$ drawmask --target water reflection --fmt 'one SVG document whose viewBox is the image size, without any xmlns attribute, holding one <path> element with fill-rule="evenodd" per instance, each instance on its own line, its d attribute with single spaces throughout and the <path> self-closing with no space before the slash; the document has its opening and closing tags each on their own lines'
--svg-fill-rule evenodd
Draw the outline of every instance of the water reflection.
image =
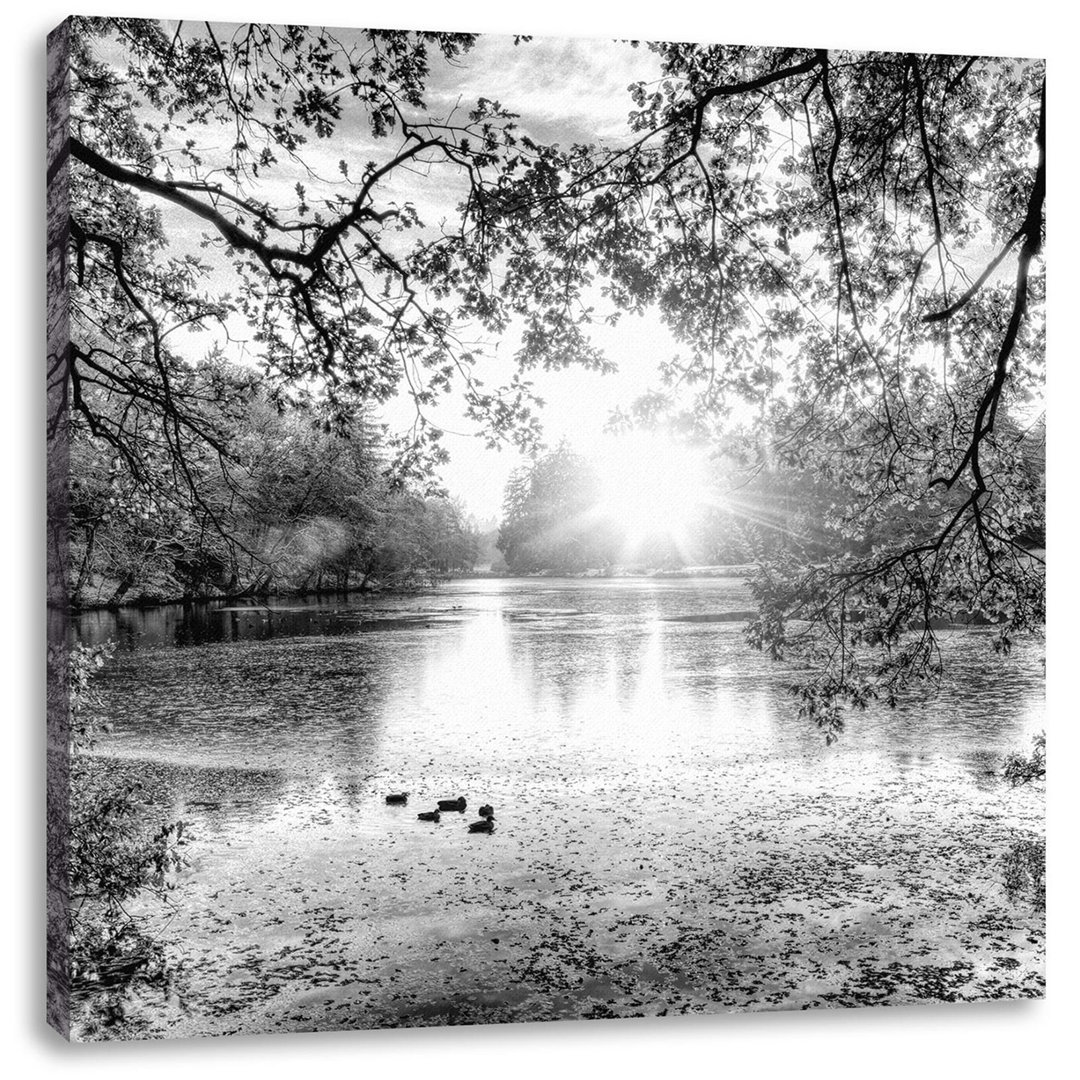
<svg viewBox="0 0 1080 1080">
<path fill-rule="evenodd" d="M 787 687 L 793 673 L 746 648 L 738 623 L 681 620 L 682 615 L 744 610 L 749 598 L 740 582 L 533 581 L 462 581 L 428 596 L 263 606 L 192 605 L 140 611 L 86 613 L 76 623 L 77 634 L 87 642 L 116 638 L 124 650 L 102 677 L 107 712 L 116 725 L 115 746 L 124 753 L 148 758 L 321 772 L 403 771 L 416 755 L 448 764 L 469 762 L 464 747 L 491 767 L 525 768 L 530 755 L 552 752 L 678 758 L 695 749 L 719 756 L 748 752 L 797 757 L 818 752 L 821 737 L 796 717 Z M 977 753 L 999 754 L 1022 746 L 1043 724 L 1043 682 L 1037 644 L 1020 645 L 1008 659 L 995 655 L 984 632 L 968 630 L 941 634 L 949 681 L 918 693 L 894 710 L 878 707 L 853 717 L 835 753 L 884 751 L 901 770 L 942 757 L 970 762 L 972 774 L 986 770 Z"/>
<path fill-rule="evenodd" d="M 104 711 L 116 726 L 104 749 L 193 828 L 195 860 L 184 883 L 175 947 L 192 971 L 182 1016 L 153 1015 L 170 1034 L 212 1032 L 216 1008 L 229 1031 L 240 985 L 251 1007 L 273 1009 L 276 994 L 353 1002 L 355 1024 L 443 1014 L 479 1002 L 522 1003 L 519 1018 L 585 1014 L 592 998 L 631 1000 L 662 966 L 672 985 L 697 986 L 741 933 L 755 965 L 787 954 L 786 922 L 738 924 L 740 904 L 773 881 L 766 905 L 800 888 L 814 899 L 834 877 L 819 956 L 836 954 L 832 909 L 879 883 L 878 861 L 906 868 L 919 851 L 918 883 L 952 865 L 958 837 L 1032 793 L 1003 792 L 994 764 L 1044 725 L 1040 648 L 1023 643 L 1002 659 L 979 630 L 949 631 L 941 639 L 951 679 L 892 710 L 877 707 L 855 717 L 834 747 L 796 715 L 789 688 L 794 673 L 747 648 L 738 622 L 682 618 L 744 611 L 750 599 L 739 582 L 463 581 L 422 597 L 303 603 L 237 610 L 224 605 L 84 615 L 76 628 L 84 641 L 120 638 L 124 648 L 100 675 Z M 469 836 L 466 815 L 446 814 L 438 825 L 418 822 L 416 812 L 457 794 L 498 807 L 493 836 Z M 695 983 L 664 950 L 691 947 L 697 933 L 708 947 Z M 902 912 L 910 896 L 880 891 L 876 912 Z M 406 807 L 386 806 L 387 791 L 411 791 Z M 673 897 L 685 923 L 670 932 Z M 937 941 L 936 908 L 924 934 Z M 762 1001 L 756 981 L 746 1001 Z"/>
<path fill-rule="evenodd" d="M 498 579 L 454 582 L 434 592 L 417 596 L 348 595 L 242 603 L 221 601 L 166 605 L 143 609 L 93 610 L 72 617 L 72 626 L 76 639 L 91 645 L 112 639 L 128 650 L 159 646 L 183 646 L 313 635 L 331 635 L 394 629 L 451 621 L 473 610 L 499 611 L 509 621 L 533 622 L 540 630 L 552 630 L 552 618 L 601 613 L 621 617 L 658 619 L 669 613 L 693 616 L 717 611 L 731 613 L 746 609 L 747 594 L 743 583 L 732 580 L 706 582 L 629 580 L 598 583 L 572 580 Z"/>
</svg>

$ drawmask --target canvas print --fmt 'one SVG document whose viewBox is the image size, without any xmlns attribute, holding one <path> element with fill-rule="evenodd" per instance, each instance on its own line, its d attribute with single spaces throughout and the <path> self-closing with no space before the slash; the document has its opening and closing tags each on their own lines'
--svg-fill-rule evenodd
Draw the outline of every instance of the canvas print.
<svg viewBox="0 0 1080 1080">
<path fill-rule="evenodd" d="M 1044 400 L 1045 84 L 1040 59 L 822 48 L 78 17 L 48 39 L 48 1020 L 79 1041 L 949 1003 L 1041 997 L 1044 989 Z"/>
</svg>

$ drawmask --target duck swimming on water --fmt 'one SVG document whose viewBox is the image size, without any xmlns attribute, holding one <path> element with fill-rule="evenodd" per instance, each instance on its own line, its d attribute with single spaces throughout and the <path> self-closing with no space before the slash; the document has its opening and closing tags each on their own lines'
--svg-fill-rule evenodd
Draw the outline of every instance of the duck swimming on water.
<svg viewBox="0 0 1080 1080">
<path fill-rule="evenodd" d="M 479 808 L 478 813 L 482 818 L 494 818 L 494 811 L 492 805 L 486 804 Z"/>
<path fill-rule="evenodd" d="M 468 827 L 469 833 L 490 833 L 494 831 L 494 821 L 492 817 L 486 817 L 472 823 Z"/>
<path fill-rule="evenodd" d="M 391 805 L 399 805 L 406 804 L 408 800 L 408 792 L 388 794 L 385 799 L 386 804 Z"/>
<path fill-rule="evenodd" d="M 441 811 L 452 811 L 463 812 L 466 808 L 466 801 L 464 797 L 458 797 L 457 799 L 449 800 L 438 800 L 438 809 Z"/>
<path fill-rule="evenodd" d="M 427 812 L 422 812 L 417 815 L 419 820 L 438 823 L 440 819 L 440 811 L 438 810 Z"/>
</svg>

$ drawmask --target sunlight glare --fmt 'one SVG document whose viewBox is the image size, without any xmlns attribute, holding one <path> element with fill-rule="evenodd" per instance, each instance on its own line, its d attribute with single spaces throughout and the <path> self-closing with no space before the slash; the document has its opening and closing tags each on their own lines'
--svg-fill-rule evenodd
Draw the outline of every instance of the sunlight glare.
<svg viewBox="0 0 1080 1080">
<path fill-rule="evenodd" d="M 594 459 L 601 486 L 600 512 L 618 522 L 631 544 L 653 536 L 670 538 L 684 544 L 691 527 L 709 498 L 706 450 L 691 447 L 657 433 L 635 432 L 606 438 Z"/>
</svg>

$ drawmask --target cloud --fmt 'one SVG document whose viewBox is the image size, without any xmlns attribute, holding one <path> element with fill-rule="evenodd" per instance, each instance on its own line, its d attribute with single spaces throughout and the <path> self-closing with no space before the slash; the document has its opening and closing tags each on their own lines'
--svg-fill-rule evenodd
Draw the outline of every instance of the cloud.
<svg viewBox="0 0 1080 1080">
<path fill-rule="evenodd" d="M 511 37 L 494 35 L 481 37 L 474 49 L 456 66 L 441 64 L 434 68 L 427 102 L 437 111 L 451 108 L 458 102 L 471 103 L 481 96 L 498 99 L 504 106 L 519 114 L 521 128 L 539 139 L 568 143 L 617 138 L 628 133 L 627 116 L 632 104 L 627 89 L 632 82 L 657 78 L 660 72 L 656 57 L 648 50 L 631 48 L 628 44 L 601 39 L 539 38 L 515 46 Z"/>
</svg>

